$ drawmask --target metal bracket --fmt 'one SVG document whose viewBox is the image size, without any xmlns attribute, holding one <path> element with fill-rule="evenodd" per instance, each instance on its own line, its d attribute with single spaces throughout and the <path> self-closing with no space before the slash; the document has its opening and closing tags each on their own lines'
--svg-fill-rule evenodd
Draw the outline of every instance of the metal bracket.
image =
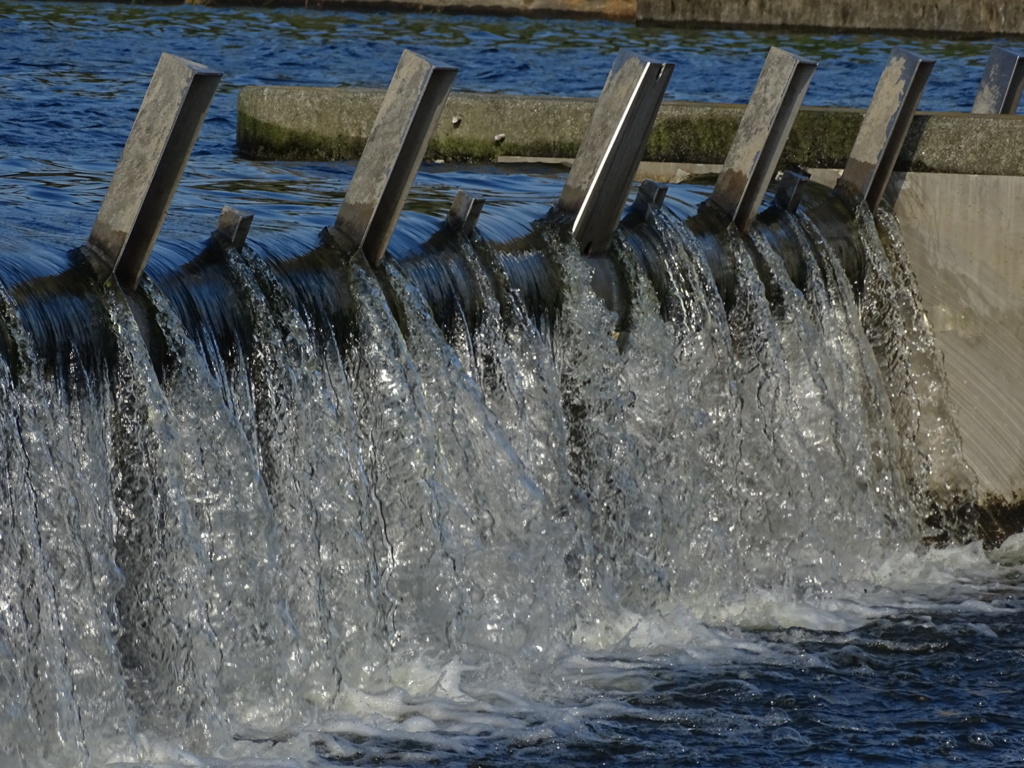
<svg viewBox="0 0 1024 768">
<path fill-rule="evenodd" d="M 810 174 L 802 168 L 794 167 L 785 170 L 779 179 L 773 200 L 773 205 L 791 213 L 795 213 L 801 201 L 803 184 L 810 179 Z"/>
<path fill-rule="evenodd" d="M 475 198 L 459 189 L 454 199 L 446 218 L 446 225 L 454 231 L 461 232 L 467 236 L 471 235 L 474 231 L 483 206 L 486 200 L 482 198 Z"/>
<path fill-rule="evenodd" d="M 649 178 L 642 181 L 629 211 L 647 222 L 654 211 L 662 207 L 667 194 L 668 184 L 655 182 Z"/>
<path fill-rule="evenodd" d="M 769 52 L 710 199 L 725 211 L 742 233 L 746 231 L 756 215 L 766 192 L 817 64 L 774 46 Z"/>
<path fill-rule="evenodd" d="M 935 62 L 924 59 L 898 46 L 893 51 L 876 87 L 872 101 L 866 112 L 846 166 L 839 182 L 849 187 L 862 198 L 871 210 L 875 210 L 883 195 L 908 132 L 919 100 Z"/>
<path fill-rule="evenodd" d="M 241 249 L 244 245 L 254 217 L 253 213 L 239 210 L 226 205 L 222 210 L 216 226 L 216 231 L 226 238 L 234 248 Z"/>
<path fill-rule="evenodd" d="M 618 224 L 673 69 L 671 64 L 657 63 L 624 51 L 617 55 L 602 91 L 557 205 L 559 209 L 573 216 L 572 232 L 584 254 L 598 255 L 606 250 Z"/>
<path fill-rule="evenodd" d="M 372 266 L 377 267 L 383 258 L 402 209 L 436 126 L 442 109 L 458 70 L 431 61 L 407 50 L 402 55 L 375 121 L 335 222 L 328 231 L 337 244 L 352 253 L 361 249 Z"/>
<path fill-rule="evenodd" d="M 973 114 L 1015 114 L 1024 88 L 1024 57 L 1012 51 L 999 47 L 994 47 L 990 54 L 986 69 L 981 80 L 972 110 Z"/>
<path fill-rule="evenodd" d="M 91 231 L 85 250 L 98 274 L 105 280 L 115 273 L 126 288 L 134 290 L 138 284 L 221 77 L 221 73 L 165 52 L 159 60 Z"/>
</svg>

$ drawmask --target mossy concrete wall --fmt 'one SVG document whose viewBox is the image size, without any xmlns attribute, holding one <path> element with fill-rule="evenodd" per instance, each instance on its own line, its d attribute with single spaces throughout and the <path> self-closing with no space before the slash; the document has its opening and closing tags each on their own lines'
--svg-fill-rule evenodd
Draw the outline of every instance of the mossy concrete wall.
<svg viewBox="0 0 1024 768">
<path fill-rule="evenodd" d="M 239 93 L 237 139 L 239 153 L 252 159 L 335 160 L 358 159 L 383 97 L 383 90 L 347 88 L 248 86 Z M 489 162 L 501 157 L 574 158 L 596 102 L 586 99 L 455 93 L 448 99 L 427 158 L 448 161 Z M 1024 120 L 1015 117 L 921 112 L 915 117 L 896 170 L 993 175 L 1024 175 Z M 723 163 L 743 112 L 744 105 L 667 102 L 662 105 L 644 156 L 649 161 L 672 163 Z M 863 110 L 832 108 L 804 108 L 799 112 L 781 161 L 816 168 L 843 168 L 862 120 Z"/>
<path fill-rule="evenodd" d="M 889 190 L 928 317 L 945 360 L 951 396 L 967 462 L 978 476 L 981 498 L 1019 503 L 1024 497 L 1024 203 L 1024 117 L 919 113 L 915 118 Z M 320 88 L 248 87 L 239 96 L 238 139 L 240 153 L 255 159 L 358 159 L 383 95 L 383 91 Z M 450 96 L 429 154 L 435 159 L 490 162 L 501 157 L 573 158 L 593 110 L 593 100 L 457 94 Z M 660 111 L 641 171 L 667 181 L 693 170 L 716 171 L 726 156 L 744 106 L 666 102 Z M 795 124 L 782 159 L 812 169 L 817 181 L 832 183 L 845 163 L 860 124 L 862 111 L 837 109 L 803 109 Z"/>
</svg>

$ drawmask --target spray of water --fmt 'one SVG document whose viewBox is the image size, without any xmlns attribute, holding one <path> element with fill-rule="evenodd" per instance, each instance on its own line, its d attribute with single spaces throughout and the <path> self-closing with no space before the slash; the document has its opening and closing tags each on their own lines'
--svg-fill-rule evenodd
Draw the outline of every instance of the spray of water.
<svg viewBox="0 0 1024 768">
<path fill-rule="evenodd" d="M 0 735 L 7 764 L 78 763 L 151 754 L 160 740 L 227 757 L 250 745 L 299 740 L 326 761 L 373 756 L 366 743 L 386 720 L 427 735 L 458 708 L 462 728 L 517 731 L 519 740 L 547 738 L 515 702 L 542 688 L 553 698 L 574 695 L 591 655 L 633 645 L 716 644 L 715 623 L 771 624 L 771 616 L 751 606 L 766 592 L 797 603 L 824 597 L 869 576 L 881 560 L 920 549 L 927 501 L 951 506 L 934 481 L 959 462 L 956 436 L 942 399 L 941 372 L 889 217 L 880 239 L 871 220 L 861 221 L 869 272 L 858 297 L 825 239 L 809 220 L 790 220 L 806 279 L 795 285 L 767 237 L 729 235 L 717 254 L 671 213 L 658 213 L 648 245 L 667 266 L 667 293 L 658 293 L 633 263 L 627 238 L 614 243 L 633 298 L 627 322 L 611 314 L 590 289 L 587 262 L 564 232 L 541 229 L 543 248 L 561 282 L 562 303 L 551 324 L 538 327 L 515 291 L 503 290 L 492 245 L 462 239 L 452 253 L 470 266 L 482 309 L 478 323 L 460 315 L 441 324 L 399 261 L 374 271 L 357 259 L 335 269 L 355 302 L 352 326 L 337 334 L 297 309 L 275 269 L 250 251 L 229 254 L 227 266 L 248 330 L 244 342 L 185 327 L 157 285 L 146 280 L 140 295 L 160 344 L 140 333 L 132 308 L 117 288 L 103 287 L 104 318 L 116 355 L 107 375 L 77 373 L 75 387 L 41 369 L 11 297 L 2 296 L 3 318 L 20 366 L 1 369 L 5 507 L 0 538 Z M 709 260 L 726 258 L 735 277 L 728 308 L 715 286 Z"/>
</svg>

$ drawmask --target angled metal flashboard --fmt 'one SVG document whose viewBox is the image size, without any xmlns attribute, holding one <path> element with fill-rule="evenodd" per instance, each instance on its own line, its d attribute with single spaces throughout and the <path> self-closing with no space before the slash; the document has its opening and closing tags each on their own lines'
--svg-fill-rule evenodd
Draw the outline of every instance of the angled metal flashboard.
<svg viewBox="0 0 1024 768">
<path fill-rule="evenodd" d="M 999 47 L 993 47 L 971 111 L 976 114 L 1004 115 L 1016 113 L 1024 86 L 1024 57 L 1012 51 Z"/>
<path fill-rule="evenodd" d="M 623 51 L 618 54 L 609 74 L 557 205 L 559 209 L 573 216 L 572 232 L 584 254 L 597 255 L 605 251 L 618 224 L 673 69 L 673 65 L 660 63 Z"/>
<path fill-rule="evenodd" d="M 165 53 L 160 58 L 89 236 L 85 251 L 97 272 L 105 279 L 115 274 L 127 289 L 136 289 L 175 192 L 222 74 L 196 63 Z"/>
<path fill-rule="evenodd" d="M 871 210 L 875 210 L 883 195 L 909 130 L 917 105 L 934 65 L 934 61 L 924 59 L 898 46 L 893 51 L 876 87 L 872 101 L 866 112 L 848 161 L 839 182 L 848 186 L 863 199 Z"/>
<path fill-rule="evenodd" d="M 757 213 L 768 187 L 817 64 L 774 46 L 769 52 L 710 199 L 726 212 L 742 233 L 747 230 Z"/>
<path fill-rule="evenodd" d="M 436 126 L 442 109 L 458 70 L 436 63 L 406 50 L 402 55 L 375 121 L 335 222 L 327 231 L 341 247 L 352 252 L 361 250 L 372 265 L 377 266 L 383 258 L 402 209 Z"/>
</svg>

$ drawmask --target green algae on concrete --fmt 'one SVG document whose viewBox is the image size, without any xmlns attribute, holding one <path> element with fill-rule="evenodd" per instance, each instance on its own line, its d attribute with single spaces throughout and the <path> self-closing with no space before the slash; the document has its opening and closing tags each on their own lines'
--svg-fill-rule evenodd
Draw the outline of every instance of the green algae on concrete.
<svg viewBox="0 0 1024 768">
<path fill-rule="evenodd" d="M 267 160 L 358 160 L 383 97 L 383 90 L 347 88 L 250 86 L 239 93 L 237 133 L 238 152 L 245 157 Z M 590 99 L 454 93 L 448 98 L 436 134 L 427 151 L 427 159 L 454 162 L 491 162 L 500 157 L 574 158 L 596 102 Z M 1024 117 L 918 112 L 895 170 L 1024 176 Z M 741 105 L 664 102 L 647 146 L 645 160 L 665 163 L 722 164 L 745 108 Z M 811 168 L 844 168 L 864 113 L 854 109 L 806 107 L 799 112 L 780 162 Z"/>
<path fill-rule="evenodd" d="M 241 156 L 264 160 L 353 160 L 359 157 L 384 95 L 382 90 L 334 88 L 250 86 L 240 91 L 238 104 L 237 147 Z M 427 150 L 427 159 L 451 162 L 489 162 L 500 156 L 574 157 L 593 109 L 594 100 L 469 94 L 452 94 L 446 103 L 434 138 Z"/>
</svg>

